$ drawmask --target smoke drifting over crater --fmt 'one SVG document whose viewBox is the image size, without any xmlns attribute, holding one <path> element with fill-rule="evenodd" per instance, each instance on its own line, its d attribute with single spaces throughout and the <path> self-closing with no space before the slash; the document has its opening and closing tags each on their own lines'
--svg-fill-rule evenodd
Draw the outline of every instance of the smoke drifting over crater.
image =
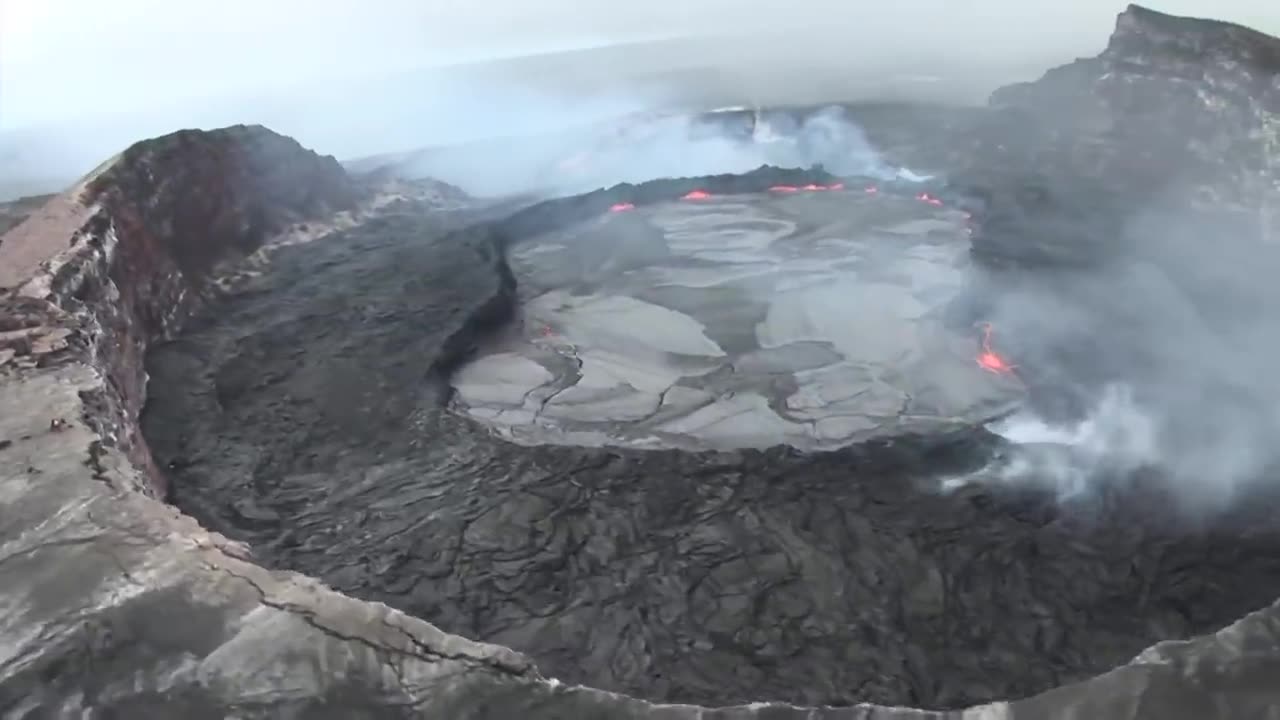
<svg viewBox="0 0 1280 720">
<path fill-rule="evenodd" d="M 824 167 L 835 173 L 911 184 L 933 170 L 884 160 L 854 122 L 833 109 L 793 123 L 786 117 L 726 113 L 721 124 L 694 121 L 687 112 L 716 106 L 888 98 L 977 102 L 1000 83 L 1035 77 L 1047 66 L 1100 48 L 1118 5 L 1099 2 L 1056 7 L 988 1 L 981 8 L 934 1 L 897 9 L 818 2 L 795 8 L 713 3 L 627 11 L 566 0 L 533 13 L 513 5 L 461 8 L 388 1 L 369 11 L 352 4 L 223 4 L 217 11 L 139 0 L 104 12 L 93 3 L 7 0 L 5 8 L 3 81 L 0 85 L 0 193 L 54 189 L 136 138 L 180 127 L 263 122 L 341 158 L 433 147 L 414 156 L 414 167 L 485 195 L 530 191 L 573 193 L 624 181 L 742 172 L 763 164 Z M 1064 495 L 1087 490 L 1100 477 L 1154 466 L 1191 505 L 1216 506 L 1266 475 L 1280 423 L 1280 388 L 1273 371 L 1280 337 L 1272 319 L 1280 305 L 1274 275 L 1279 253 L 1236 219 L 1165 206 L 1130 208 L 1130 223 L 1103 267 L 1057 272 L 1000 289 L 981 318 L 996 327 L 996 342 L 1038 390 L 1034 406 L 992 428 L 1023 449 L 985 474 L 1009 481 L 1048 481 Z M 1239 1 L 1230 6 L 1170 1 L 1161 10 L 1222 17 L 1277 32 L 1269 3 Z M 186 95 L 155 102 L 154 87 L 188 88 Z M 146 75 L 138 94 L 117 79 Z M 205 31 L 194 40 L 180 29 L 198 25 Z M 214 52 L 235 42 L 242 53 Z"/>
<path fill-rule="evenodd" d="M 795 168 L 821 167 L 836 175 L 864 177 L 880 181 L 918 182 L 928 177 L 887 162 L 868 140 L 862 128 L 837 105 L 801 115 L 781 112 L 756 112 L 736 109 L 704 116 L 681 113 L 637 113 L 565 132 L 472 144 L 463 147 L 417 153 L 400 166 L 414 173 L 444 178 L 475 194 L 488 195 L 533 191 L 557 194 L 575 194 L 626 182 L 637 183 L 656 178 L 745 173 L 762 165 Z"/>
<path fill-rule="evenodd" d="M 933 0 L 901 5 L 822 1 L 803 4 L 659 1 L 627 7 L 568 0 L 532 5 L 507 0 L 480 4 L 336 0 L 322 4 L 284 0 L 267 5 L 241 0 L 213 4 L 131 0 L 106 5 L 82 1 L 2 0 L 0 15 L 0 182 L 48 191 L 71 180 L 137 139 L 187 127 L 218 127 L 241 123 L 262 123 L 341 159 L 510 138 L 477 160 L 498 160 L 517 177 L 537 179 L 533 158 L 559 149 L 553 138 L 544 149 L 536 137 L 548 133 L 580 133 L 593 123 L 641 111 L 889 98 L 979 103 L 1000 84 L 1033 78 L 1050 66 L 1096 51 L 1121 4 L 1097 1 L 1051 5 L 993 0 L 964 4 Z M 1206 5 L 1188 0 L 1170 0 L 1160 8 L 1171 12 L 1214 15 L 1278 32 L 1269 2 L 1246 0 Z M 475 172 L 474 164 L 450 159 L 452 167 Z"/>
<path fill-rule="evenodd" d="M 1280 329 L 1274 322 L 1280 303 L 1275 273 L 1280 264 L 1280 246 L 1265 242 L 1257 227 L 1232 216 L 1168 207 L 1134 210 L 1123 236 L 1111 239 L 1114 252 L 1101 267 L 1062 272 L 1005 288 L 990 313 L 1006 345 L 1040 390 L 1039 403 L 990 428 L 1015 445 L 1008 455 L 977 476 L 1007 482 L 1047 485 L 1067 497 L 1090 492 L 1103 482 L 1124 482 L 1138 469 L 1152 470 L 1187 512 L 1214 512 L 1245 498 L 1260 484 L 1270 486 L 1279 452 L 1274 438 L 1280 436 L 1280 388 L 1275 369 L 1280 356 Z"/>
</svg>

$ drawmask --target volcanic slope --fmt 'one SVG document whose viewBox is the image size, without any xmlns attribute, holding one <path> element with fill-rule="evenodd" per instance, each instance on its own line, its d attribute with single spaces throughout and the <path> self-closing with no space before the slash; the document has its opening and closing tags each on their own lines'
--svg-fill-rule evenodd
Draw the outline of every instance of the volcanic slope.
<svg viewBox="0 0 1280 720">
<path fill-rule="evenodd" d="M 982 435 L 968 432 L 941 442 L 864 443 L 817 455 L 784 448 L 719 452 L 513 444 L 447 407 L 430 370 L 456 367 L 459 351 L 485 342 L 453 334 L 459 327 L 500 326 L 517 316 L 515 278 L 494 247 L 606 215 L 612 202 L 673 201 L 697 186 L 715 195 L 756 191 L 796 177 L 751 177 L 659 182 L 535 206 L 510 219 L 449 233 L 438 215 L 404 211 L 275 255 L 273 272 L 257 278 L 175 342 L 156 347 L 149 357 L 151 399 L 142 421 L 155 456 L 169 471 L 174 503 L 206 524 L 250 544 L 262 562 L 308 573 L 351 595 L 387 602 L 465 636 L 500 643 L 528 653 L 548 676 L 647 698 L 718 705 L 772 699 L 808 704 L 868 702 L 945 708 L 1028 695 L 1123 664 L 1155 641 L 1210 631 L 1280 596 L 1280 538 L 1269 518 L 1276 504 L 1263 501 L 1193 533 L 1169 525 L 1157 490 L 1140 484 L 1119 486 L 1073 506 L 1040 495 L 971 489 L 939 493 L 938 472 L 972 460 Z"/>
</svg>

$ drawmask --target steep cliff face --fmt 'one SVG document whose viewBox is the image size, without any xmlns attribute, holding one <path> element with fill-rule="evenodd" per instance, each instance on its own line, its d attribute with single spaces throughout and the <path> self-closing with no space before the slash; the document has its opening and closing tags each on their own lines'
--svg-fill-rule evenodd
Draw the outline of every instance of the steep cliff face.
<svg viewBox="0 0 1280 720">
<path fill-rule="evenodd" d="M 1038 81 L 1002 88 L 992 95 L 993 113 L 972 132 L 972 143 L 960 143 L 971 155 L 960 172 L 988 201 L 981 233 L 975 237 L 975 251 L 994 262 L 1089 261 L 1114 249 L 1123 220 L 1137 208 L 1210 209 L 1259 242 L 1280 236 L 1280 39 L 1227 23 L 1168 16 L 1132 5 L 1118 19 L 1115 32 L 1103 54 L 1050 70 Z"/>
<path fill-rule="evenodd" d="M 137 144 L 13 229 L 0 248 L 0 371 L 0 585 L 4 588 L 0 638 L 0 714 L 6 718 L 86 717 L 193 717 L 406 716 L 424 686 L 442 706 L 464 697 L 486 697 L 536 673 L 512 651 L 453 638 L 387 608 L 353 601 L 298 575 L 268 572 L 245 561 L 245 548 L 207 531 L 156 499 L 158 476 L 135 423 L 146 392 L 141 356 L 148 344 L 168 336 L 212 295 L 216 270 L 275 240 L 304 240 L 307 232 L 291 223 L 349 222 L 366 192 L 333 162 L 263 128 L 240 127 L 205 133 L 186 132 Z M 465 680 L 471 667 L 487 670 Z"/>
<path fill-rule="evenodd" d="M 294 140 L 257 126 L 237 126 L 210 133 L 183 131 L 129 147 L 109 170 L 97 176 L 88 186 L 88 198 L 101 203 L 119 226 L 118 232 L 135 232 L 147 238 L 132 243 L 163 257 L 185 276 L 202 281 L 219 261 L 255 251 L 265 240 L 296 222 L 354 208 L 364 193 L 334 159 L 306 150 Z"/>
<path fill-rule="evenodd" d="M 161 478 L 137 429 L 137 417 L 145 398 L 144 352 L 149 343 L 169 337 L 212 296 L 212 272 L 220 262 L 233 262 L 257 250 L 266 240 L 300 221 L 355 209 L 366 192 L 335 161 L 304 149 L 295 141 L 260 127 L 238 126 L 212 132 L 183 131 L 133 145 L 65 195 L 56 197 L 5 236 L 6 284 L 16 285 L 15 297 L 46 302 L 69 316 L 76 337 L 109 381 L 85 400 L 103 410 L 90 414 L 108 443 L 117 444 L 151 481 L 142 489 L 163 493 Z M 33 320 L 28 311 L 24 324 L 32 329 L 50 325 Z"/>
</svg>

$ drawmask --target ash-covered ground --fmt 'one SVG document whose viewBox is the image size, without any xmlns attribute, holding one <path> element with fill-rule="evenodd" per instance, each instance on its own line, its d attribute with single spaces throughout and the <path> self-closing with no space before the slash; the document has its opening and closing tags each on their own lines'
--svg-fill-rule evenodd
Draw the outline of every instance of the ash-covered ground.
<svg viewBox="0 0 1280 720">
<path fill-rule="evenodd" d="M 610 215 L 597 199 L 598 219 L 569 218 L 513 240 L 514 276 L 495 271 L 484 218 L 470 211 L 432 212 L 406 205 L 367 224 L 276 253 L 272 271 L 254 278 L 184 336 L 151 352 L 145 431 L 157 459 L 168 468 L 174 503 L 206 524 L 250 544 L 262 563 L 309 573 L 355 596 L 385 601 L 453 632 L 526 651 L 549 677 L 656 699 L 718 705 L 764 700 L 954 707 L 1029 694 L 1108 670 L 1155 642 L 1210 631 L 1280 597 L 1280 536 L 1268 496 L 1190 527 L 1168 509 L 1167 485 L 1142 472 L 1071 500 L 1017 486 L 972 484 L 944 492 L 941 481 L 982 468 L 995 441 L 978 427 L 982 412 L 961 433 L 904 435 L 814 452 L 785 448 L 708 451 L 511 443 L 449 402 L 451 393 L 432 373 L 461 318 L 479 310 L 498 331 L 479 339 L 477 362 L 534 363 L 546 370 L 575 360 L 549 339 L 579 324 L 603 286 L 702 324 L 698 352 L 685 352 L 693 331 L 655 334 L 653 344 L 683 342 L 643 361 L 760 361 L 747 386 L 763 387 L 762 339 L 780 335 L 806 349 L 787 351 L 770 386 L 774 404 L 801 392 L 802 366 L 857 362 L 858 353 L 884 351 L 883 335 L 789 337 L 795 326 L 767 321 L 786 278 L 772 278 L 752 302 L 707 302 L 688 290 L 733 266 L 759 263 L 760 249 L 683 266 L 682 290 L 646 293 L 627 273 L 653 274 L 660 257 L 564 251 L 582 262 L 560 282 L 561 263 L 540 265 L 536 234 L 604 222 L 643 241 L 655 217 L 697 224 L 709 209 L 647 207 Z M 483 408 L 530 389 L 522 372 L 481 373 L 464 364 L 457 376 L 460 404 Z M 899 248 L 874 250 L 881 273 L 922 247 L 932 269 L 952 267 L 946 249 L 913 232 L 900 233 Z M 835 216 L 847 231 L 941 219 L 904 198 L 910 217 Z M 675 384 L 726 393 L 732 372 L 683 373 Z M 968 345 L 955 364 L 983 383 L 997 381 L 974 363 L 975 336 L 954 336 Z M 945 306 L 956 290 L 943 270 L 936 286 L 913 288 Z M 519 387 L 477 398 L 478 378 L 512 378 Z M 785 203 L 837 200 L 761 196 L 748 205 L 781 213 Z M 645 329 L 605 320 L 613 334 L 641 336 Z M 848 308 L 835 305 L 817 326 L 835 327 Z M 694 247 L 708 228 L 687 227 L 682 238 Z M 599 419 L 559 416 L 550 430 Z M 796 261 L 821 258 L 816 241 Z M 822 272 L 839 275 L 840 265 L 826 258 Z M 852 243 L 854 234 L 841 231 L 826 239 Z"/>
</svg>

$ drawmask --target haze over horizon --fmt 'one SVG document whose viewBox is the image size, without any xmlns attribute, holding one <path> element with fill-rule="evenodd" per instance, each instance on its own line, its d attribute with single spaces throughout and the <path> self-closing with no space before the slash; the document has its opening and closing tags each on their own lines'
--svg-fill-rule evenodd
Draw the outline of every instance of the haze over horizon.
<svg viewBox="0 0 1280 720">
<path fill-rule="evenodd" d="M 937 0 L 891 5 L 816 0 L 800 6 L 715 0 L 601 5 L 578 0 L 488 3 L 330 0 L 324 3 L 282 0 L 267 5 L 241 0 L 199 4 L 154 0 L 122 0 L 108 5 L 80 0 L 0 0 L 0 186 L 21 176 L 75 177 L 134 140 L 183 128 L 261 122 L 323 152 L 349 157 L 560 128 L 578 122 L 661 106 L 846 100 L 890 94 L 902 99 L 974 102 L 1002 83 L 1032 78 L 1055 64 L 1099 52 L 1126 2 L 1090 0 L 1076 4 Z M 1151 4 L 1160 11 L 1226 19 L 1280 35 L 1280 16 L 1266 0 L 1170 0 Z"/>
</svg>

